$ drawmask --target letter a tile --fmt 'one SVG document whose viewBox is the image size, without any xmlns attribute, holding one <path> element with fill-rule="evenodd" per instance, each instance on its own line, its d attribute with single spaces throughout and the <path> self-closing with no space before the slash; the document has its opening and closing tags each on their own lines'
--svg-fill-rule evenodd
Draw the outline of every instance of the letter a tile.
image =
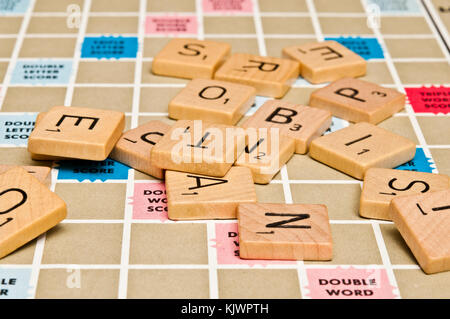
<svg viewBox="0 0 450 319">
<path fill-rule="evenodd" d="M 244 259 L 305 260 L 332 260 L 332 238 L 327 209 L 326 205 L 308 204 L 277 204 L 253 203 L 251 204 L 240 204 L 238 208 L 238 217 L 239 239 L 240 257 Z"/>
<path fill-rule="evenodd" d="M 313 139 L 322 135 L 328 128 L 331 124 L 332 117 L 330 112 L 324 110 L 276 100 L 271 100 L 266 102 L 249 118 L 241 126 L 245 128 L 279 128 L 281 137 L 294 139 L 296 144 L 295 153 L 300 154 L 305 154 L 308 150 L 310 144 Z"/>
<path fill-rule="evenodd" d="M 64 201 L 51 191 L 37 179 L 20 167 L 15 167 L 0 175 L 0 258 L 4 257 L 33 239 L 37 237 L 56 225 L 65 218 L 67 213 Z"/>
<path fill-rule="evenodd" d="M 236 218 L 237 207 L 239 203 L 249 203 L 256 202 L 256 193 L 250 170 L 244 167 L 232 167 L 224 177 L 220 178 L 181 172 L 170 171 L 166 171 L 166 186 L 168 202 L 168 215 L 170 219 L 179 220 L 214 219 L 231 219 Z"/>
<path fill-rule="evenodd" d="M 160 121 L 155 120 L 144 124 L 134 129 L 124 132 L 111 153 L 109 157 L 135 169 L 160 179 L 163 179 L 163 170 L 157 167 L 152 163 L 151 156 L 151 151 L 153 147 L 170 129 L 170 125 Z"/>
<path fill-rule="evenodd" d="M 363 179 L 365 173 L 370 167 L 389 168 L 394 168 L 410 160 L 414 157 L 416 149 L 415 143 L 404 137 L 393 133 L 369 123 L 361 122 L 320 137 L 312 141 L 309 155 L 314 159 L 358 179 Z"/>
<path fill-rule="evenodd" d="M 28 148 L 29 152 L 36 154 L 90 160 L 101 161 L 106 159 L 121 135 L 125 124 L 125 113 L 106 110 L 58 106 L 51 109 L 39 122 L 30 135 L 28 143 Z"/>
<path fill-rule="evenodd" d="M 430 192 L 448 189 L 450 186 L 450 180 L 448 175 L 400 170 L 395 169 L 371 168 L 365 173 L 360 205 L 360 215 L 367 218 L 373 218 L 377 219 L 390 220 L 389 207 L 390 201 L 398 196 L 403 196 L 417 194 L 422 194 Z"/>
<path fill-rule="evenodd" d="M 299 74 L 299 63 L 293 60 L 259 56 L 248 54 L 235 53 L 231 56 L 215 74 L 214 79 L 239 83 L 255 87 L 258 95 L 280 98 L 284 96 L 289 89 L 291 85 L 297 78 Z"/>
<path fill-rule="evenodd" d="M 450 189 L 418 195 L 404 196 L 400 196 L 392 200 L 390 207 L 391 216 L 397 228 L 419 263 L 425 273 L 430 274 L 450 270 L 450 242 L 449 238 L 450 230 Z"/>
</svg>

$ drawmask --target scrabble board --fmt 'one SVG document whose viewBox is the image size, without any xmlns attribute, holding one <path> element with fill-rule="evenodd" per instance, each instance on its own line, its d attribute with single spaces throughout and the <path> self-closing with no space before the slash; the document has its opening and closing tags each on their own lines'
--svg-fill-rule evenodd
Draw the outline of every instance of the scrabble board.
<svg viewBox="0 0 450 319">
<path fill-rule="evenodd" d="M 295 154 L 268 185 L 256 185 L 258 202 L 326 204 L 328 208 L 334 248 L 333 261 L 312 262 L 247 260 L 238 258 L 237 220 L 170 221 L 167 217 L 167 204 L 164 183 L 110 159 L 100 162 L 71 160 L 58 162 L 32 161 L 27 151 L 27 140 L 38 113 L 59 105 L 118 110 L 126 113 L 126 130 L 152 120 L 161 120 L 169 124 L 175 123 L 168 118 L 168 103 L 189 81 L 154 75 L 150 72 L 153 58 L 173 36 L 229 42 L 233 52 L 281 57 L 283 47 L 321 40 L 336 40 L 368 60 L 367 73 L 362 79 L 408 94 L 405 109 L 377 125 L 415 141 L 417 148 L 414 159 L 396 169 L 450 174 L 450 71 L 449 62 L 450 2 L 446 0 L 343 0 L 339 1 L 323 0 L 147 0 L 2 0 L 0 4 L 0 164 L 41 165 L 53 168 L 51 189 L 68 203 L 68 216 L 62 223 L 0 261 L 0 298 L 345 298 L 450 298 L 450 272 L 425 275 L 392 222 L 361 218 L 358 212 L 362 182 L 313 160 L 307 155 Z M 312 84 L 299 77 L 282 100 L 307 105 L 310 93 L 326 84 Z M 333 118 L 331 132 L 350 125 L 345 120 Z M 268 98 L 257 96 L 255 104 L 245 116 L 253 114 Z"/>
</svg>

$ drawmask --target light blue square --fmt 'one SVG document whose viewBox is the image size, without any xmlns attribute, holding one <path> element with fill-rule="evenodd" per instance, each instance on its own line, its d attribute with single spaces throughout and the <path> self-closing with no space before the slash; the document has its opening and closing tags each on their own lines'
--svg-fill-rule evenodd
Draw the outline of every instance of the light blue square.
<svg viewBox="0 0 450 319">
<path fill-rule="evenodd" d="M 30 288 L 31 269 L 16 269 L 4 268 L 0 270 L 0 299 L 26 299 L 30 297 Z"/>
<path fill-rule="evenodd" d="M 380 9 L 381 14 L 382 13 L 421 13 L 417 0 L 367 0 L 367 4 L 377 5 Z"/>
<path fill-rule="evenodd" d="M 26 12 L 29 6 L 30 1 L 28 0 L 0 0 L 0 15 L 17 14 L 21 14 Z"/>
<path fill-rule="evenodd" d="M 30 61 L 19 60 L 15 65 L 11 80 L 11 84 L 41 85 L 56 84 L 68 84 L 69 82 L 72 70 L 72 60 L 41 59 Z"/>
<path fill-rule="evenodd" d="M 26 146 L 28 141 L 29 136 L 34 127 L 37 114 L 36 113 L 14 114 L 4 113 L 0 113 L 0 145 L 5 145 Z"/>
</svg>

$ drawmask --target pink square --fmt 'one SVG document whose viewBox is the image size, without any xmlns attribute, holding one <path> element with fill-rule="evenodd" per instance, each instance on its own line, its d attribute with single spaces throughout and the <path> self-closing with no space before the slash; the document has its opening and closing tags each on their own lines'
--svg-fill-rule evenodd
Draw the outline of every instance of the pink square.
<svg viewBox="0 0 450 319">
<path fill-rule="evenodd" d="M 146 219 L 166 221 L 168 220 L 168 215 L 166 191 L 164 183 L 135 183 L 134 188 L 134 196 L 132 197 L 133 213 L 133 219 Z"/>
<path fill-rule="evenodd" d="M 216 12 L 240 12 L 251 13 L 253 12 L 253 8 L 251 0 L 202 0 L 203 7 L 203 11 L 207 13 Z"/>
<path fill-rule="evenodd" d="M 305 288 L 309 290 L 309 297 L 315 299 L 392 299 L 398 297 L 394 292 L 395 287 L 390 285 L 386 270 L 382 268 L 358 268 L 350 267 L 346 268 L 338 266 L 334 268 L 314 268 L 306 270 L 308 282 L 308 286 Z"/>
<path fill-rule="evenodd" d="M 262 260 L 244 260 L 239 257 L 239 249 L 238 226 L 237 222 L 233 222 L 229 223 L 217 223 L 215 228 L 216 234 L 215 245 L 217 252 L 217 263 L 220 265 L 235 265 L 246 264 L 250 266 L 259 265 L 264 266 L 270 264 L 295 264 L 295 261 Z"/>
<path fill-rule="evenodd" d="M 197 18 L 195 15 L 189 16 L 164 15 L 156 16 L 152 15 L 146 17 L 146 26 L 145 30 L 147 35 L 159 34 L 170 35 L 188 34 L 197 35 Z"/>
<path fill-rule="evenodd" d="M 405 88 L 407 95 L 409 101 L 413 108 L 416 113 L 432 113 L 437 114 L 439 113 L 448 114 L 450 110 L 450 87 L 442 87 L 432 87 L 410 88 Z"/>
</svg>

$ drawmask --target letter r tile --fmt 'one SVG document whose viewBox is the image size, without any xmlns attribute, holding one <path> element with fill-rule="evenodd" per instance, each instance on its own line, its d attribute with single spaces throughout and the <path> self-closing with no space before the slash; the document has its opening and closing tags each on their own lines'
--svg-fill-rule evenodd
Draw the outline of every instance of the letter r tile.
<svg viewBox="0 0 450 319">
<path fill-rule="evenodd" d="M 295 153 L 299 154 L 303 154 L 307 153 L 310 144 L 312 140 L 322 135 L 328 129 L 331 124 L 332 117 L 329 111 L 319 109 L 301 105 L 275 100 L 271 100 L 264 103 L 248 120 L 241 125 L 245 128 L 279 128 L 280 136 L 280 141 L 282 138 L 289 139 L 294 139 L 296 144 Z"/>
<path fill-rule="evenodd" d="M 85 108 L 57 106 L 52 108 L 43 116 L 35 127 L 29 138 L 28 145 L 28 151 L 33 154 L 70 158 L 101 161 L 106 159 L 117 141 L 120 137 L 125 125 L 125 117 L 124 113 L 115 111 Z"/>
</svg>

